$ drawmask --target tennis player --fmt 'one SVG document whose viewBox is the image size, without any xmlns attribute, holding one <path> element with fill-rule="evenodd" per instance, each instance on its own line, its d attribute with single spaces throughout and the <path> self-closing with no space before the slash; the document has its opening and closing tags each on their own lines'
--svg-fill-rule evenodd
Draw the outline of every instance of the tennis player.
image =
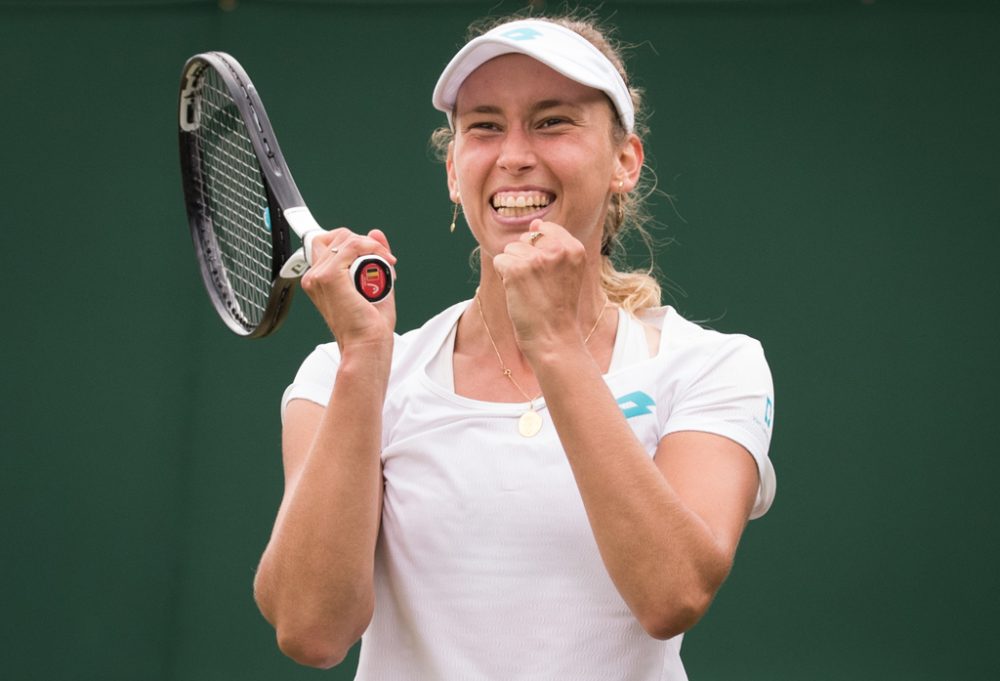
<svg viewBox="0 0 1000 681">
<path fill-rule="evenodd" d="M 448 189 L 480 247 L 480 280 L 476 296 L 447 308 L 416 331 L 396 336 L 393 298 L 372 306 L 356 293 L 346 271 L 356 256 L 373 252 L 395 261 L 384 233 L 335 230 L 316 239 L 316 263 L 301 282 L 336 338 L 308 355 L 283 398 L 285 493 L 254 584 L 259 608 L 276 629 L 279 648 L 301 664 L 323 667 L 339 664 L 359 637 L 362 641 L 357 679 L 469 680 L 492 679 L 677 681 L 686 678 L 680 655 L 682 636 L 703 616 L 729 572 L 746 522 L 765 513 L 774 498 L 775 476 L 767 455 L 773 419 L 772 379 L 760 345 L 750 337 L 707 331 L 661 303 L 659 285 L 643 272 L 618 272 L 613 264 L 622 231 L 639 215 L 644 156 L 639 92 L 630 86 L 619 55 L 593 23 L 567 18 L 503 21 L 468 42 L 443 70 L 432 97 L 449 122 L 436 136 L 445 149 Z"/>
</svg>

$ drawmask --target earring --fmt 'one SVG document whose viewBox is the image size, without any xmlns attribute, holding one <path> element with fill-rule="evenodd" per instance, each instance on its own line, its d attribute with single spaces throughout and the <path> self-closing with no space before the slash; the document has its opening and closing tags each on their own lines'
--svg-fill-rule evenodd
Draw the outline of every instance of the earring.
<svg viewBox="0 0 1000 681">
<path fill-rule="evenodd" d="M 455 201 L 452 220 L 450 226 L 450 232 L 453 233 L 455 232 L 457 219 L 460 203 L 460 196 L 456 194 L 456 199 Z"/>
<path fill-rule="evenodd" d="M 620 229 L 625 219 L 625 194 L 623 191 L 623 182 L 621 179 L 618 184 L 619 193 L 615 197 L 616 221 L 615 229 Z"/>
</svg>

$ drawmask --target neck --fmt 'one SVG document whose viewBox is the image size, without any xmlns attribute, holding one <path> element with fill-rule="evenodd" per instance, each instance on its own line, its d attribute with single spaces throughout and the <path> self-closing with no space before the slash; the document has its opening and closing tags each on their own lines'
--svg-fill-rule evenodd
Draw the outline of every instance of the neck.
<svg viewBox="0 0 1000 681">
<path fill-rule="evenodd" d="M 485 261 L 481 266 L 480 282 L 475 295 L 482 304 L 494 338 L 499 341 L 501 337 L 514 341 L 513 326 L 508 313 L 506 293 L 499 275 Z M 582 283 L 579 301 L 578 316 L 581 333 L 586 336 L 595 320 L 610 302 L 601 284 L 600 269 L 594 277 L 587 276 Z"/>
<path fill-rule="evenodd" d="M 474 301 L 475 306 L 490 346 L 496 356 L 497 361 L 502 374 L 524 398 L 529 404 L 529 412 L 534 413 L 533 403 L 534 399 L 515 377 L 515 370 L 505 361 L 493 335 L 489 323 L 486 318 L 481 299 L 477 296 Z M 595 321 L 583 341 L 585 347 L 598 328 L 608 306 L 606 302 L 596 317 Z M 527 374 L 534 379 L 532 369 L 528 367 Z M 524 356 L 518 351 L 517 355 L 523 364 Z M 523 422 L 522 427 L 530 430 Z M 538 431 L 533 430 L 531 435 Z M 526 433 L 522 429 L 522 434 Z"/>
<path fill-rule="evenodd" d="M 466 342 L 474 341 L 476 346 L 489 348 L 491 352 L 499 352 L 509 366 L 526 366 L 526 361 L 521 352 L 516 339 L 513 325 L 508 312 L 506 295 L 498 276 L 481 278 L 481 285 L 477 290 L 473 304 L 463 317 L 464 324 L 460 327 L 460 341 L 463 335 Z M 580 335 L 589 346 L 591 338 L 597 336 L 602 322 L 606 322 L 610 305 L 607 295 L 599 285 L 595 287 L 585 287 L 581 293 L 577 315 Z"/>
</svg>

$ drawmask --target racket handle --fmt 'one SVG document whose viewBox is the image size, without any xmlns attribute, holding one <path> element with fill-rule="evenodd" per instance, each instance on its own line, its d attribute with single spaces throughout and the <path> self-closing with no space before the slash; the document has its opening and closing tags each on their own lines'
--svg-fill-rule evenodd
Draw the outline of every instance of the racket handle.
<svg viewBox="0 0 1000 681">
<path fill-rule="evenodd" d="M 353 262 L 350 268 L 350 275 L 358 292 L 370 302 L 376 303 L 386 298 L 392 289 L 394 278 L 394 272 L 386 260 L 376 255 L 366 255 L 358 258 Z M 309 268 L 310 264 L 306 256 L 306 248 L 299 248 L 282 267 L 279 277 L 283 279 L 299 279 Z"/>
<path fill-rule="evenodd" d="M 286 219 L 303 241 L 303 246 L 293 253 L 281 268 L 279 275 L 282 279 L 297 279 L 303 276 L 312 264 L 313 260 L 313 251 L 312 247 L 313 239 L 323 231 L 315 222 L 306 207 L 301 207 L 283 211 Z"/>
<path fill-rule="evenodd" d="M 350 268 L 350 275 L 358 292 L 370 302 L 376 303 L 384 299 L 392 289 L 394 276 L 392 268 L 386 260 L 376 255 L 366 255 L 358 258 L 353 262 Z"/>
</svg>

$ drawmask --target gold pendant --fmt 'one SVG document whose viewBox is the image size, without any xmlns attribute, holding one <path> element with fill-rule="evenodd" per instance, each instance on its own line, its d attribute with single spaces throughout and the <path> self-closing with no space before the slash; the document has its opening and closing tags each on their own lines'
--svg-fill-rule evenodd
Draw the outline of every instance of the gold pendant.
<svg viewBox="0 0 1000 681">
<path fill-rule="evenodd" d="M 521 414 L 518 424 L 518 429 L 521 436 L 526 437 L 533 437 L 541 430 L 542 424 L 542 417 L 532 407 L 528 410 Z"/>
</svg>

